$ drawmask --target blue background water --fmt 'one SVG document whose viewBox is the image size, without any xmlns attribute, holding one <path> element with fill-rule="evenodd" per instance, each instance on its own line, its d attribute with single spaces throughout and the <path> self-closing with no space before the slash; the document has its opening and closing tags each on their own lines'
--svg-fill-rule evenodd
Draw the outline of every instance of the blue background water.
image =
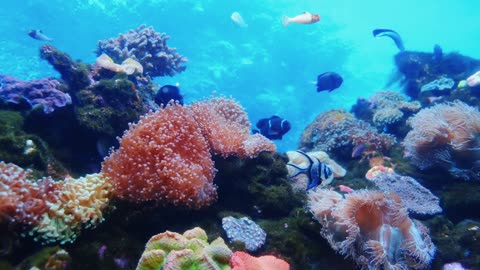
<svg viewBox="0 0 480 270">
<path fill-rule="evenodd" d="M 176 0 L 172 1 L 150 0 L 141 1 L 113 0 L 75 0 L 3 1 L 0 11 L 0 73 L 6 73 L 24 79 L 32 79 L 58 75 L 47 63 L 38 57 L 38 48 L 43 43 L 30 38 L 26 33 L 29 29 L 41 29 L 49 36 L 55 39 L 54 46 L 85 62 L 93 63 L 96 57 L 93 52 L 98 40 L 109 38 L 137 27 L 141 24 L 152 25 L 158 32 L 165 32 L 172 37 L 167 44 L 189 59 L 186 71 L 172 78 L 156 78 L 159 84 L 179 83 L 187 103 L 208 96 L 214 91 L 237 99 L 247 110 L 253 124 L 260 118 L 276 114 L 292 121 L 292 130 L 277 144 L 282 151 L 294 149 L 303 128 L 320 112 L 333 108 L 349 108 L 359 96 L 367 97 L 376 91 L 383 89 L 394 69 L 393 56 L 398 50 L 389 38 L 373 38 L 371 32 L 374 28 L 391 28 L 400 33 L 408 50 L 431 51 L 435 43 L 440 44 L 445 52 L 456 51 L 480 59 L 478 20 L 480 1 L 416 0 L 391 1 L 379 0 L 356 1 L 352 0 L 319 1 L 253 0 L 226 1 L 222 0 Z M 336 71 L 344 76 L 344 85 L 332 93 L 317 93 L 313 83 L 317 75 L 326 71 Z M 321 14 L 321 22 L 311 25 L 291 25 L 284 27 L 281 23 L 282 15 L 294 16 L 304 11 Z M 229 16 L 235 11 L 239 12 L 248 25 L 246 29 L 233 24 Z"/>
</svg>

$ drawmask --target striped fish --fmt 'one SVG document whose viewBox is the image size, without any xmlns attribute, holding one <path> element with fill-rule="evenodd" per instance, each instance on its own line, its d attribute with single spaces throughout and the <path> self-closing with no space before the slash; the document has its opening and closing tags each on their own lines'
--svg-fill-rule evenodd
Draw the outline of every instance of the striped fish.
<svg viewBox="0 0 480 270">
<path fill-rule="evenodd" d="M 332 169 L 326 164 L 321 162 L 318 158 L 314 157 L 313 159 L 304 152 L 299 150 L 296 151 L 306 157 L 310 164 L 305 168 L 301 168 L 296 165 L 292 164 L 286 164 L 292 167 L 297 171 L 289 177 L 292 178 L 302 173 L 307 175 L 308 177 L 307 191 L 319 185 L 324 181 L 330 181 L 334 177 Z"/>
</svg>

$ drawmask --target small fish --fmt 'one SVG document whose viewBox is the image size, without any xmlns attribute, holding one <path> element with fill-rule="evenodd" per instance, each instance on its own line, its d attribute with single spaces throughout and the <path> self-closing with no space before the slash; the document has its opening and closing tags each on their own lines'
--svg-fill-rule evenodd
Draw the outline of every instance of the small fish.
<svg viewBox="0 0 480 270">
<path fill-rule="evenodd" d="M 271 140 L 281 140 L 283 136 L 291 129 L 291 124 L 286 120 L 278 116 L 274 115 L 273 117 L 260 119 L 255 126 L 260 130 L 253 130 L 253 133 L 259 133 Z"/>
<path fill-rule="evenodd" d="M 317 22 L 320 21 L 320 16 L 317 14 L 312 14 L 308 12 L 303 12 L 303 13 L 292 18 L 285 16 L 282 17 L 282 23 L 285 27 L 286 26 L 291 23 L 304 24 L 312 24 Z"/>
<path fill-rule="evenodd" d="M 29 36 L 35 39 L 43 41 L 52 41 L 54 40 L 50 38 L 43 33 L 42 30 L 30 30 L 28 33 Z"/>
<path fill-rule="evenodd" d="M 243 28 L 244 28 L 248 27 L 248 23 L 247 25 L 243 18 L 240 14 L 240 13 L 235 11 L 235 12 L 232 13 L 231 17 L 230 17 L 233 22 L 237 25 Z"/>
<path fill-rule="evenodd" d="M 319 185 L 324 181 L 330 182 L 334 177 L 332 169 L 326 164 L 321 162 L 318 158 L 314 157 L 313 159 L 304 152 L 299 150 L 296 151 L 306 157 L 310 164 L 305 168 L 301 168 L 296 165 L 288 163 L 287 165 L 291 166 L 298 171 L 290 176 L 290 179 L 302 173 L 307 175 L 308 177 L 307 191 Z"/>
<path fill-rule="evenodd" d="M 162 104 L 166 105 L 171 100 L 178 101 L 179 105 L 183 105 L 183 95 L 180 94 L 180 90 L 177 86 L 171 85 L 163 85 L 158 91 L 155 96 L 154 102 L 158 104 L 158 105 Z"/>
<path fill-rule="evenodd" d="M 351 187 L 344 185 L 339 185 L 338 187 L 341 192 L 350 193 L 354 191 Z"/>
<path fill-rule="evenodd" d="M 352 154 L 351 157 L 354 158 L 360 157 L 367 147 L 368 146 L 364 143 L 360 143 L 360 144 L 354 146 L 352 150 Z"/>
<path fill-rule="evenodd" d="M 338 88 L 342 85 L 343 81 L 343 79 L 338 73 L 332 72 L 326 72 L 317 76 L 317 82 L 316 84 L 317 88 L 317 92 L 325 91 L 327 90 L 330 92 Z"/>
<path fill-rule="evenodd" d="M 479 226 L 475 225 L 472 226 L 466 229 L 469 231 L 475 231 L 475 232 L 479 230 L 480 228 Z"/>
<path fill-rule="evenodd" d="M 441 45 L 435 44 L 433 51 L 433 55 L 432 59 L 435 61 L 440 61 L 443 57 L 443 51 L 441 47 L 439 46 Z"/>
<path fill-rule="evenodd" d="M 394 41 L 397 47 L 400 51 L 404 51 L 405 50 L 402 39 L 398 33 L 392 30 L 388 29 L 376 29 L 374 30 L 373 31 L 373 36 L 376 37 L 388 36 L 389 37 Z"/>
</svg>

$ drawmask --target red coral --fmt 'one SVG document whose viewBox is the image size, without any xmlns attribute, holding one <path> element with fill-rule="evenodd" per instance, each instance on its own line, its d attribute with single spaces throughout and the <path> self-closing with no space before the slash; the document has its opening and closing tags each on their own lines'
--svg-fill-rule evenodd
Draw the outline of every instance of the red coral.
<svg viewBox="0 0 480 270">
<path fill-rule="evenodd" d="M 16 222 L 31 225 L 36 225 L 39 221 L 40 216 L 48 210 L 46 203 L 47 197 L 54 188 L 53 182 L 49 177 L 37 182 L 26 180 L 30 173 L 30 170 L 25 170 L 16 165 L 9 163 L 0 162 L 0 223 L 9 222 Z"/>
<path fill-rule="evenodd" d="M 155 113 L 150 114 L 142 118 L 137 125 L 132 125 L 120 141 L 120 149 L 109 156 L 103 164 L 103 172 L 109 176 L 113 185 L 113 192 L 117 197 L 137 202 L 150 200 L 194 207 L 201 207 L 212 203 L 216 198 L 216 190 L 213 184 L 213 179 L 215 172 L 210 152 L 225 156 L 236 154 L 243 157 L 254 155 L 263 150 L 271 151 L 275 150 L 274 144 L 262 137 L 249 135 L 250 125 L 246 114 L 239 104 L 230 99 L 216 98 L 210 100 L 195 103 L 190 106 L 181 106 L 177 104 L 170 104 Z"/>
</svg>

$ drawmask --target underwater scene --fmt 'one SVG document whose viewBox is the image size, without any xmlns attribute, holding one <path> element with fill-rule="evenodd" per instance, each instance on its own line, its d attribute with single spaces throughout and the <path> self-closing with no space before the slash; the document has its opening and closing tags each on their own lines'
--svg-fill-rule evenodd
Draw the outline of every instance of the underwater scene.
<svg viewBox="0 0 480 270">
<path fill-rule="evenodd" d="M 306 1 L 278 0 L 251 1 L 193 0 L 23 0 L 2 2 L 0 52 L 0 270 L 181 270 L 331 270 L 480 269 L 480 29 L 477 24 L 480 1 L 414 0 L 397 1 L 369 0 Z"/>
</svg>

